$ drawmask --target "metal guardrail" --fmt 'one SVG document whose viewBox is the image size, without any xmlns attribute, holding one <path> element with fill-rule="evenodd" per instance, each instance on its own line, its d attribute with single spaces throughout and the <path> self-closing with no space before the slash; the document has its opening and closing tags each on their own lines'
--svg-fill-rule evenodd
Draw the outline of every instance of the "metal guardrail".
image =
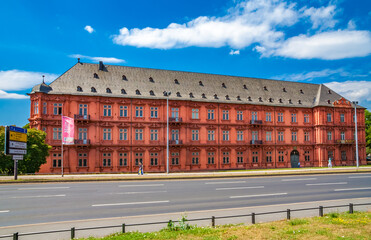
<svg viewBox="0 0 371 240">
<path fill-rule="evenodd" d="M 317 210 L 318 208 L 320 218 L 324 216 L 324 209 L 336 208 L 343 207 L 349 207 L 349 213 L 352 214 L 354 213 L 354 206 L 362 206 L 371 205 L 371 203 L 364 203 L 356 204 L 350 203 L 344 205 L 324 206 L 296 209 L 289 209 L 277 211 L 256 213 L 245 214 L 214 217 L 216 216 L 207 217 L 203 218 L 187 219 L 188 222 L 201 221 L 211 220 L 211 226 L 215 228 L 216 219 L 236 218 L 245 217 L 251 217 L 251 223 L 254 224 L 256 223 L 256 217 L 260 215 L 265 215 L 281 213 L 286 213 L 286 219 L 289 220 L 291 219 L 291 213 L 294 212 L 313 210 Z M 169 221 L 165 221 L 142 223 L 127 224 L 104 226 L 93 227 L 77 228 L 73 227 L 70 229 L 66 229 L 47 231 L 39 232 L 19 233 L 17 232 L 13 234 L 9 235 L 4 235 L 0 236 L 0 238 L 9 238 L 13 237 L 13 240 L 19 240 L 21 236 L 37 235 L 44 234 L 57 233 L 66 232 L 70 232 L 71 236 L 71 239 L 74 239 L 76 231 L 81 231 L 102 229 L 109 228 L 122 228 L 121 232 L 125 233 L 127 227 L 140 226 L 149 225 L 168 224 L 170 221 L 177 224 L 180 220 Z"/>
</svg>

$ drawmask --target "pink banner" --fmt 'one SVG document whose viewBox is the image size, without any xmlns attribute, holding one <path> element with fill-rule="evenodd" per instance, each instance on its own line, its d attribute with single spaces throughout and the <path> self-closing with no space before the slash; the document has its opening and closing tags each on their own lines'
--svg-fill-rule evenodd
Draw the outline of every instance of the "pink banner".
<svg viewBox="0 0 371 240">
<path fill-rule="evenodd" d="M 69 145 L 75 144 L 74 143 L 74 119 L 69 117 L 62 116 L 62 144 Z"/>
</svg>

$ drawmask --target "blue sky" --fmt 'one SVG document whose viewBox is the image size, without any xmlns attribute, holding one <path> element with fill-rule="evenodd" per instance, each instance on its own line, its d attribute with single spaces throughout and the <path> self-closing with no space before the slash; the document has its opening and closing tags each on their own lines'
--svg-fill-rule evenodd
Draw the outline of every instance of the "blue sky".
<svg viewBox="0 0 371 240">
<path fill-rule="evenodd" d="M 371 109 L 371 1 L 367 0 L 253 0 L 247 1 L 225 0 L 171 0 L 101 1 L 89 0 L 69 1 L 12 0 L 2 2 L 0 10 L 0 125 L 26 125 L 30 112 L 30 103 L 27 95 L 33 86 L 41 82 L 43 74 L 47 83 L 52 81 L 76 63 L 79 56 L 83 62 L 97 62 L 101 60 L 109 64 L 231 75 L 324 84 L 351 100 L 358 100 L 362 106 Z"/>
</svg>

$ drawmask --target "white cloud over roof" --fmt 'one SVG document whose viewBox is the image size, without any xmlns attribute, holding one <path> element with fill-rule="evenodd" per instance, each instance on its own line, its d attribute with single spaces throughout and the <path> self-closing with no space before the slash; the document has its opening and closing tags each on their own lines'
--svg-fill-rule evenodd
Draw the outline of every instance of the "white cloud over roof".
<svg viewBox="0 0 371 240">
<path fill-rule="evenodd" d="M 52 81 L 58 77 L 58 75 L 54 74 L 37 72 L 33 72 L 18 70 L 14 69 L 16 70 L 0 71 L 0 90 L 6 90 L 4 91 L 13 90 L 22 90 L 30 88 L 42 82 L 43 78 L 43 74 L 45 77 L 45 82 L 47 83 Z"/>
</svg>

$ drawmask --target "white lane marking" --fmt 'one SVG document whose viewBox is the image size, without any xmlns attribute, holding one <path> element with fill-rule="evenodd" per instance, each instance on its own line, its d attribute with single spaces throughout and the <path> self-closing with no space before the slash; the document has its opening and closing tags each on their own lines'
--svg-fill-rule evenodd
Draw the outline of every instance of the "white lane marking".
<svg viewBox="0 0 371 240">
<path fill-rule="evenodd" d="M 10 210 L 0 210 L 0 213 L 5 213 L 10 212 Z"/>
<path fill-rule="evenodd" d="M 230 196 L 230 198 L 247 198 L 256 197 L 271 196 L 287 195 L 287 193 L 274 193 L 270 194 L 264 194 L 254 195 L 250 195 L 234 196 Z"/>
<path fill-rule="evenodd" d="M 216 188 L 216 190 L 232 190 L 247 189 L 251 189 L 264 188 L 264 186 L 253 186 L 249 187 L 239 187 L 223 188 Z"/>
<path fill-rule="evenodd" d="M 9 197 L 15 199 L 30 198 L 42 198 L 57 197 L 64 197 L 67 195 L 63 194 L 59 194 L 61 195 L 45 195 L 29 196 L 21 196 Z"/>
<path fill-rule="evenodd" d="M 347 182 L 339 182 L 335 183 L 317 183 L 311 184 L 307 184 L 305 185 L 310 186 L 325 185 L 340 185 L 347 184 Z"/>
<path fill-rule="evenodd" d="M 351 177 L 347 177 L 350 178 L 371 178 L 371 176 L 349 176 Z"/>
<path fill-rule="evenodd" d="M 313 180 L 317 180 L 317 178 L 302 178 L 300 179 L 283 179 L 280 181 L 306 181 Z"/>
<path fill-rule="evenodd" d="M 43 190 L 58 189 L 67 189 L 71 187 L 41 187 L 39 188 L 18 188 L 18 190 Z"/>
<path fill-rule="evenodd" d="M 164 186 L 164 184 L 146 184 L 144 185 L 120 185 L 117 187 L 149 187 L 160 186 Z"/>
<path fill-rule="evenodd" d="M 355 188 L 341 189 L 334 189 L 334 191 L 348 191 L 363 190 L 371 190 L 371 187 L 367 187 L 365 188 Z"/>
<path fill-rule="evenodd" d="M 112 194 L 141 194 L 156 193 L 164 193 L 168 191 L 144 191 L 142 192 L 129 192 L 115 193 Z"/>
<path fill-rule="evenodd" d="M 232 182 L 207 182 L 204 184 L 227 184 L 242 183 L 246 183 L 246 181 L 234 181 Z"/>
<path fill-rule="evenodd" d="M 143 202 L 136 202 L 122 203 L 118 203 L 102 204 L 95 204 L 91 206 L 93 207 L 110 206 L 115 206 L 130 205 L 134 205 L 151 204 L 162 203 L 166 203 L 170 202 L 169 200 L 165 200 L 163 201 L 159 201 Z"/>
</svg>

